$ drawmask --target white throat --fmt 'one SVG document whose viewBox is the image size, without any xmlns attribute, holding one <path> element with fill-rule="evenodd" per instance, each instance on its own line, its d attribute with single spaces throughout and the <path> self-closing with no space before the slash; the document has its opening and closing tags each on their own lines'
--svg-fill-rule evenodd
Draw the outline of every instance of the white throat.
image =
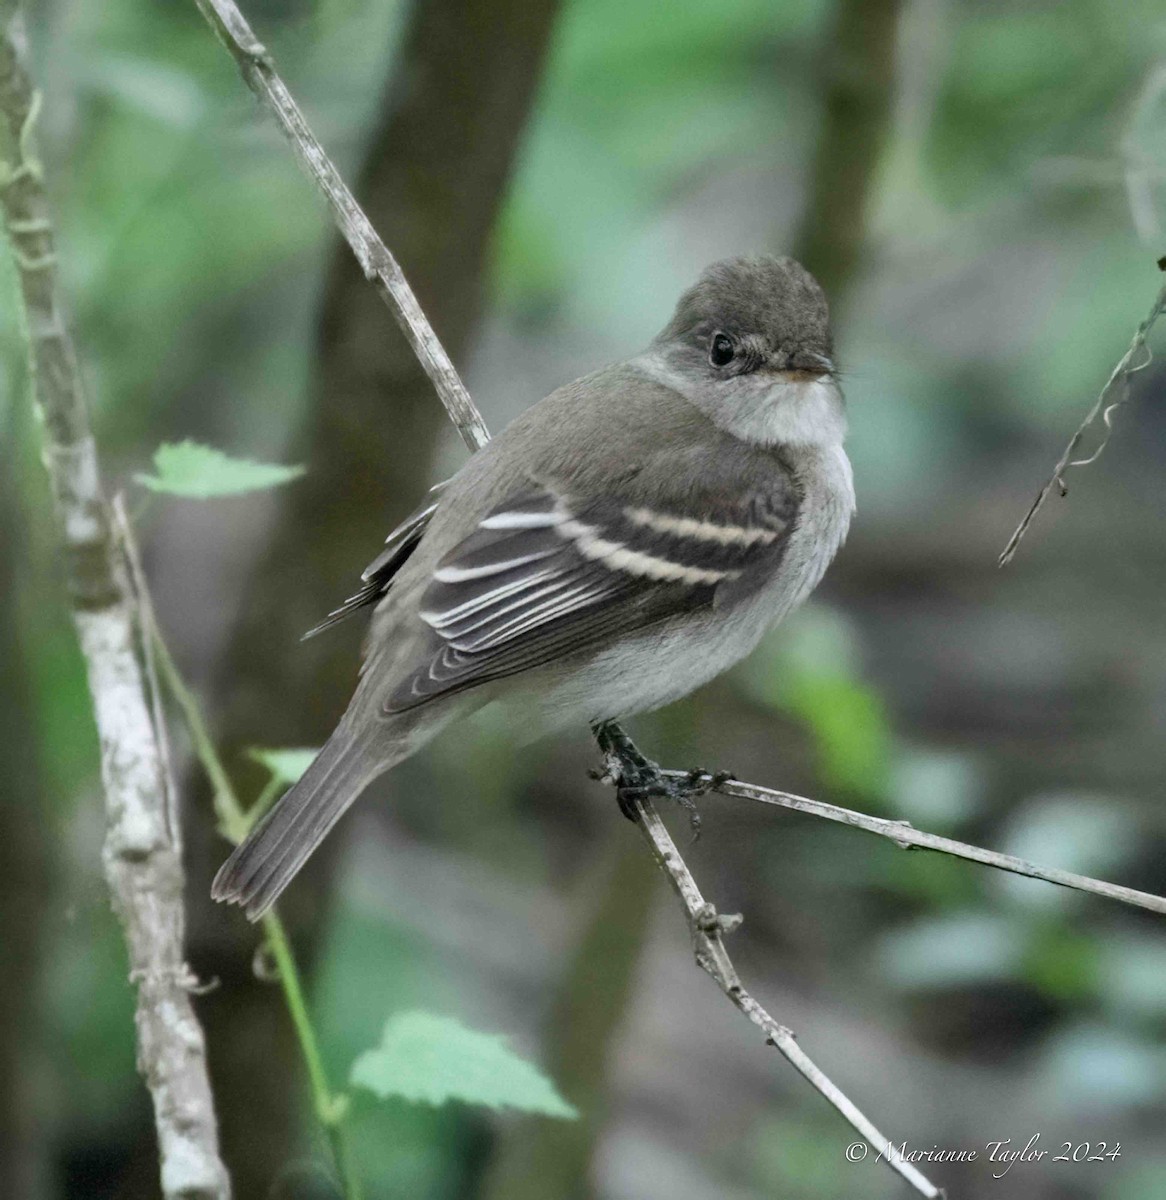
<svg viewBox="0 0 1166 1200">
<path fill-rule="evenodd" d="M 782 445 L 827 448 L 840 446 L 845 438 L 847 426 L 840 390 L 828 375 L 804 382 L 784 382 L 768 374 L 744 375 L 712 385 L 702 380 L 692 380 L 673 368 L 658 351 L 650 351 L 634 361 L 645 375 L 679 393 L 701 410 L 719 427 L 742 440 L 763 446 Z"/>
</svg>

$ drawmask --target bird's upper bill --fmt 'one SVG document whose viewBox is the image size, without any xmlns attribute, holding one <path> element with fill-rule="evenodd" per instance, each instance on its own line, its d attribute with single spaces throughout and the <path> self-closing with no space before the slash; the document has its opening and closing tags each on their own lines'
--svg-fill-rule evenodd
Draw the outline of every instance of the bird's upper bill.
<svg viewBox="0 0 1166 1200">
<path fill-rule="evenodd" d="M 830 382 L 833 377 L 831 371 L 819 368 L 815 370 L 797 369 L 774 369 L 772 372 L 777 379 L 785 383 L 823 383 Z"/>
</svg>

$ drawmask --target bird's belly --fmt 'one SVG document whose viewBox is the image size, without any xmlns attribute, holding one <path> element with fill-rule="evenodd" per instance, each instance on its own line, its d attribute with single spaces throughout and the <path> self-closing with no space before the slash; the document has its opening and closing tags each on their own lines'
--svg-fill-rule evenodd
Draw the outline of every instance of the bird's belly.
<svg viewBox="0 0 1166 1200">
<path fill-rule="evenodd" d="M 671 703 L 706 683 L 748 655 L 766 631 L 810 590 L 799 581 L 779 572 L 779 578 L 730 614 L 712 610 L 642 630 L 579 665 L 567 674 L 539 673 L 540 678 L 531 678 L 532 717 L 543 729 L 626 717 Z"/>
</svg>

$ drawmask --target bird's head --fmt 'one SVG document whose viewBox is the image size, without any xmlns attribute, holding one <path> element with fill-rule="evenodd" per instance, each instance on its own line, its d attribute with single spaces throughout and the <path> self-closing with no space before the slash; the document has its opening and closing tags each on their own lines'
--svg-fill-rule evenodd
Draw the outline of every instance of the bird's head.
<svg viewBox="0 0 1166 1200">
<path fill-rule="evenodd" d="M 717 425 L 744 439 L 765 444 L 838 444 L 845 434 L 845 416 L 835 371 L 828 308 L 824 294 L 813 276 L 793 259 L 759 256 L 721 260 L 707 268 L 696 283 L 681 296 L 671 320 L 654 340 L 643 360 L 650 371 L 702 409 Z"/>
</svg>

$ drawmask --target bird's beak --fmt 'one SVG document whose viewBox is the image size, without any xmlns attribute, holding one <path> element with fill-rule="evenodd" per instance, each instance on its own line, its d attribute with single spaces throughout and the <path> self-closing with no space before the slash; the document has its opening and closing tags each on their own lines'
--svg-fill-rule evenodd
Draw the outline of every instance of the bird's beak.
<svg viewBox="0 0 1166 1200">
<path fill-rule="evenodd" d="M 826 372 L 819 370 L 786 369 L 775 371 L 776 376 L 784 383 L 802 383 L 821 382 L 830 378 Z"/>
<path fill-rule="evenodd" d="M 787 356 L 782 356 L 780 363 L 773 366 L 774 373 L 784 382 L 795 383 L 821 382 L 831 379 L 834 373 L 834 364 L 828 357 L 809 351 L 797 350 Z"/>
</svg>

